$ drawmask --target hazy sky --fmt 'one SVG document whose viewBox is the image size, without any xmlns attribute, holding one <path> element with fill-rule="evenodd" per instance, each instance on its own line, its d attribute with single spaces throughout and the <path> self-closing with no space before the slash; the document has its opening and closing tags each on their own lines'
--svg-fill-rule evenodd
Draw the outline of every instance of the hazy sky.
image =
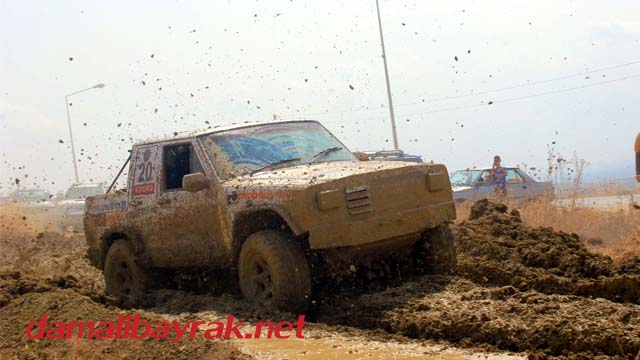
<svg viewBox="0 0 640 360">
<path fill-rule="evenodd" d="M 73 180 L 64 95 L 103 82 L 106 87 L 70 97 L 72 120 L 81 180 L 110 181 L 125 158 L 132 141 L 212 125 L 271 119 L 273 115 L 319 119 L 353 150 L 373 150 L 392 147 L 380 45 L 374 0 L 330 1 L 60 1 L 0 0 L 0 186 L 0 194 L 15 189 L 14 178 L 19 177 L 26 186 L 39 186 L 54 191 L 66 188 Z M 640 1 L 380 1 L 401 149 L 454 168 L 490 165 L 493 154 L 500 154 L 506 163 L 545 167 L 548 143 L 568 158 L 575 152 L 590 163 L 587 173 L 594 177 L 632 177 L 632 144 L 640 125 Z"/>
</svg>

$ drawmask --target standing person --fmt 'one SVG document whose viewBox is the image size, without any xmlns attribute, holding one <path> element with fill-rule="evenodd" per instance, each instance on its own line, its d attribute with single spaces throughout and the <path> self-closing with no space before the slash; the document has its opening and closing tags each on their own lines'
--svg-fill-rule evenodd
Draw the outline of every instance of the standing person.
<svg viewBox="0 0 640 360">
<path fill-rule="evenodd" d="M 501 166 L 501 159 L 499 155 L 494 156 L 494 160 L 492 168 L 490 171 L 490 175 L 493 181 L 494 185 L 494 192 L 498 200 L 502 201 L 506 197 L 507 191 L 507 177 L 508 173 L 506 169 Z"/>
</svg>

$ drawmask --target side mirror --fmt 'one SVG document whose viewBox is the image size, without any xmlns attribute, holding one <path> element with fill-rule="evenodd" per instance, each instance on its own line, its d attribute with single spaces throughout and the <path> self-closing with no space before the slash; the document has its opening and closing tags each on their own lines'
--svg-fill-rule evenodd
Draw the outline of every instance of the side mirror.
<svg viewBox="0 0 640 360">
<path fill-rule="evenodd" d="M 209 180 L 203 173 L 199 172 L 198 173 L 188 174 L 183 177 L 182 184 L 183 189 L 190 192 L 197 192 L 208 188 L 210 184 Z"/>
</svg>

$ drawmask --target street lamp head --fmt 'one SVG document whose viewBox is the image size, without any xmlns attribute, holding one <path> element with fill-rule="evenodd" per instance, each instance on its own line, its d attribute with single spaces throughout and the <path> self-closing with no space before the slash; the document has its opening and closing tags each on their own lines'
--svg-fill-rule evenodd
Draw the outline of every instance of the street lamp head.
<svg viewBox="0 0 640 360">
<path fill-rule="evenodd" d="M 105 84 L 104 83 L 100 83 L 96 85 L 92 88 L 104 88 L 105 86 Z"/>
</svg>

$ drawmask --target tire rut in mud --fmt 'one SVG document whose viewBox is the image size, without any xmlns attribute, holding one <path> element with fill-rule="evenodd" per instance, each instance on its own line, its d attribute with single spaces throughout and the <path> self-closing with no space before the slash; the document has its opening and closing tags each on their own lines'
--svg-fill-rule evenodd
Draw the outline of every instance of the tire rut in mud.
<svg viewBox="0 0 640 360">
<path fill-rule="evenodd" d="M 637 305 L 616 303 L 602 299 L 591 299 L 575 296 L 542 294 L 534 291 L 520 291 L 513 286 L 497 287 L 484 287 L 460 277 L 427 276 L 381 292 L 361 295 L 355 298 L 339 297 L 328 303 L 318 320 L 329 324 L 346 325 L 372 330 L 383 329 L 389 333 L 403 335 L 410 338 L 447 340 L 462 346 L 484 346 L 491 350 L 496 349 L 527 353 L 533 356 L 578 356 L 591 357 L 597 355 L 620 356 L 635 356 L 640 348 L 640 310 Z"/>
</svg>

